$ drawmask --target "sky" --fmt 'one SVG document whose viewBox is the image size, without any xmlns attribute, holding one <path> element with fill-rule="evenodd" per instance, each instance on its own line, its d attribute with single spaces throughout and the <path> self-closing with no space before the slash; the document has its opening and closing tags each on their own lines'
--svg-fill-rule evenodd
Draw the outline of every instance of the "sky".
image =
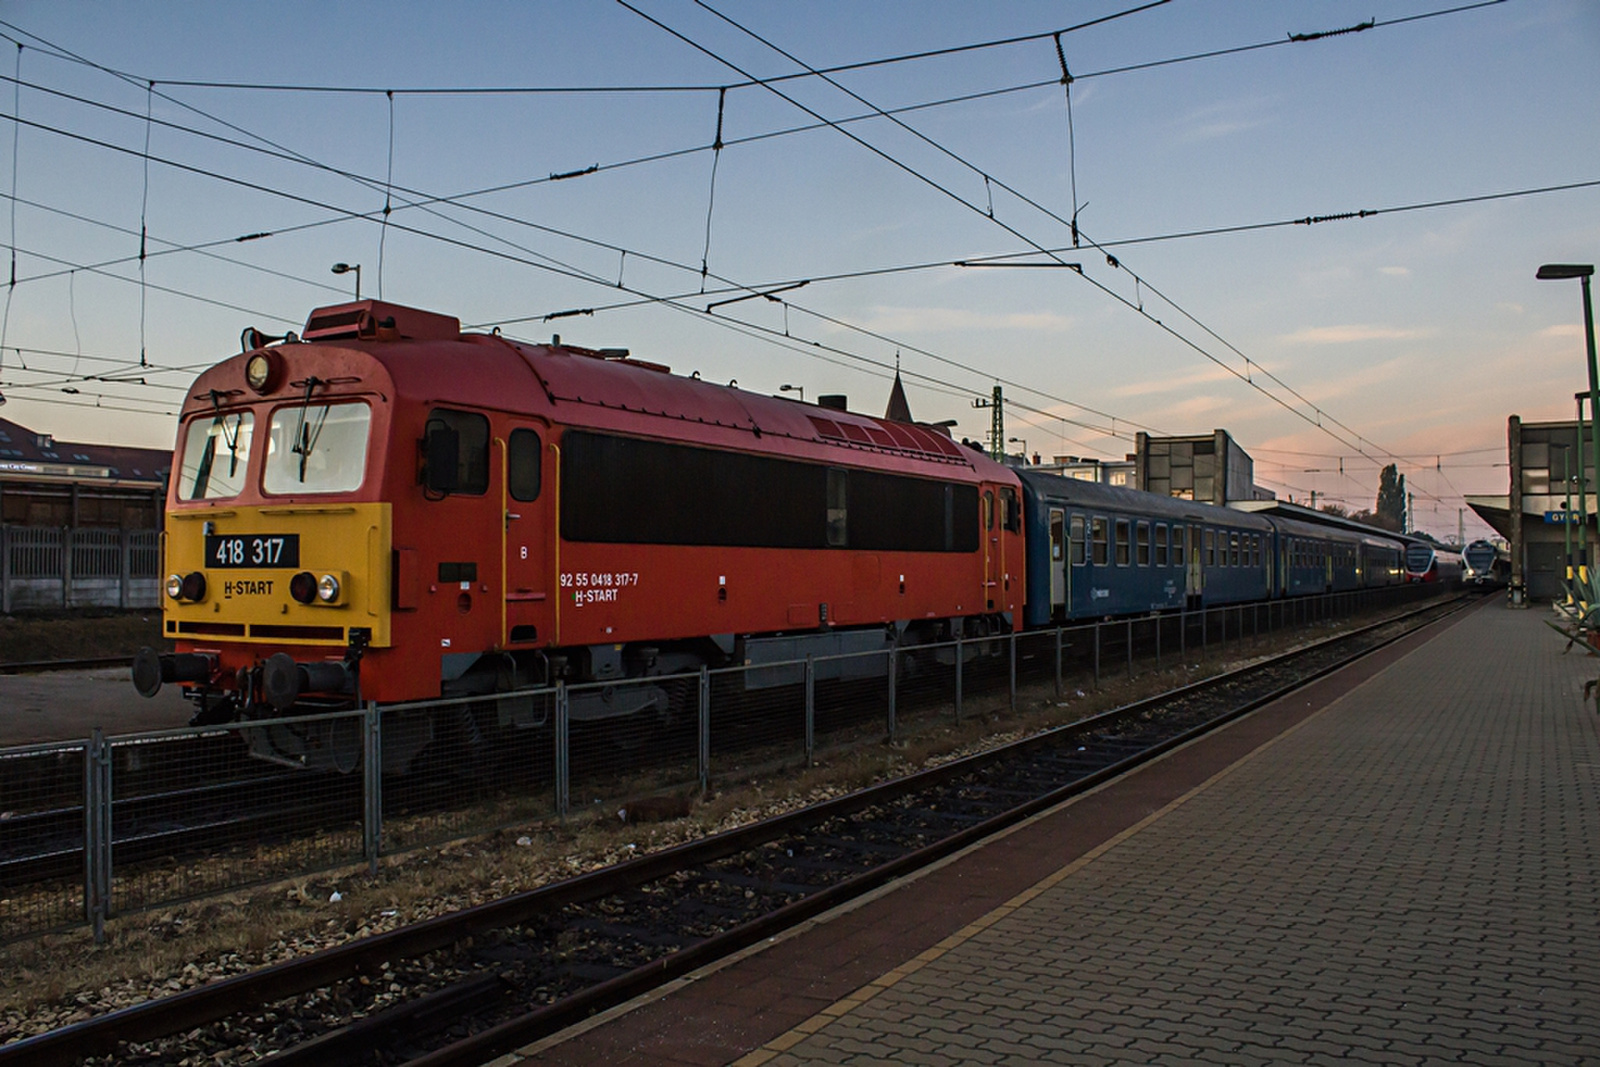
<svg viewBox="0 0 1600 1067">
<path fill-rule="evenodd" d="M 351 298 L 359 264 L 362 295 L 437 311 L 522 339 L 612 348 L 750 391 L 848 395 L 852 410 L 882 412 L 897 365 L 917 420 L 956 420 L 956 436 L 986 437 L 991 411 L 974 405 L 1000 386 L 1010 450 L 1121 459 L 1137 432 L 1189 435 L 1225 428 L 1255 460 L 1256 481 L 1282 498 L 1372 508 L 1382 465 L 1396 463 L 1413 493 L 1413 525 L 1441 537 L 1487 533 L 1461 496 L 1506 491 L 1506 418 L 1569 419 L 1587 379 L 1579 283 L 1534 280 L 1540 263 L 1600 260 L 1600 3 L 1590 0 L 1239 3 L 1208 0 L 961 3 L 956 0 L 569 0 L 511 3 L 215 3 L 8 0 L 0 12 L 0 226 L 13 267 L 0 322 L 0 415 L 61 439 L 170 448 L 184 390 L 202 368 L 238 351 L 242 329 L 300 330 L 312 309 Z"/>
</svg>

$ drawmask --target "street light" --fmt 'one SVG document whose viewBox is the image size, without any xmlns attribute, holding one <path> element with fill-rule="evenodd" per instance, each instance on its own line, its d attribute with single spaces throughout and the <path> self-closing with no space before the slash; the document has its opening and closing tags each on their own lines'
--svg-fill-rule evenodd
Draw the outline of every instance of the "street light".
<svg viewBox="0 0 1600 1067">
<path fill-rule="evenodd" d="M 1597 378 L 1596 355 L 1590 285 L 1590 279 L 1594 272 L 1594 264 L 1545 264 L 1538 268 L 1536 278 L 1540 280 L 1558 280 L 1578 278 L 1581 283 L 1586 342 L 1590 413 L 1592 422 L 1591 437 L 1593 443 L 1595 470 L 1600 474 L 1600 382 Z M 1580 575 L 1586 580 L 1588 533 L 1588 520 L 1585 507 L 1585 514 L 1581 515 L 1583 533 L 1580 540 L 1579 555 Z M 1580 418 L 1578 430 L 1580 499 L 1584 495 L 1585 475 L 1582 444 L 1583 428 Z"/>
<path fill-rule="evenodd" d="M 360 288 L 361 264 L 353 265 L 341 262 L 333 265 L 331 269 L 333 274 L 342 275 L 353 271 L 356 275 L 355 284 L 355 299 L 360 301 Z"/>
<path fill-rule="evenodd" d="M 786 392 L 795 391 L 800 394 L 800 402 L 804 402 L 804 386 L 788 384 L 782 384 L 780 387 L 780 392 Z"/>
<path fill-rule="evenodd" d="M 1026 440 L 1019 437 L 1010 437 L 1007 443 L 1018 443 L 1022 444 L 1022 456 L 1025 466 L 1027 463 L 1028 450 Z"/>
</svg>

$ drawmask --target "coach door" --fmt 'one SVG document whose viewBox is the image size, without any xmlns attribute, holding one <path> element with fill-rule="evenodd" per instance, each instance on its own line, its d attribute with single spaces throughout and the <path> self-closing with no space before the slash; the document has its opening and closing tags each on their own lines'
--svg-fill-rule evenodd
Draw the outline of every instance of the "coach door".
<svg viewBox="0 0 1600 1067">
<path fill-rule="evenodd" d="M 1186 595 L 1191 606 L 1197 606 L 1203 591 L 1203 565 L 1201 549 L 1202 539 L 1202 530 L 1198 524 L 1191 523 L 1187 526 L 1188 536 L 1187 566 L 1186 573 Z"/>
<path fill-rule="evenodd" d="M 1067 534 L 1064 510 L 1052 507 L 1049 511 L 1049 537 L 1050 545 L 1049 556 L 1050 600 L 1053 618 L 1068 600 Z"/>
<path fill-rule="evenodd" d="M 549 493 L 545 492 L 545 476 L 547 428 L 541 424 L 511 425 L 505 438 L 495 441 L 503 456 L 502 498 L 504 545 L 502 644 L 518 645 L 555 639 L 551 626 L 554 593 L 550 564 Z"/>
</svg>

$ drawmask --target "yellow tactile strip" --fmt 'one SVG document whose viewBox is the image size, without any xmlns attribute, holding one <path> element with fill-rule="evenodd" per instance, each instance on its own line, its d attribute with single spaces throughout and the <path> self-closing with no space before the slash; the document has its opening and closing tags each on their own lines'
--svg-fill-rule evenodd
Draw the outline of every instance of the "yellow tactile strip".
<svg viewBox="0 0 1600 1067">
<path fill-rule="evenodd" d="M 1323 715 L 1339 701 L 1335 700 L 1269 740 L 1158 810 L 1041 880 L 911 959 L 880 976 L 756 1049 L 733 1061 L 732 1067 L 758 1067 L 785 1052 L 809 1036 L 842 1017 L 1012 914 L 1114 848 L 1178 808 Z"/>
</svg>

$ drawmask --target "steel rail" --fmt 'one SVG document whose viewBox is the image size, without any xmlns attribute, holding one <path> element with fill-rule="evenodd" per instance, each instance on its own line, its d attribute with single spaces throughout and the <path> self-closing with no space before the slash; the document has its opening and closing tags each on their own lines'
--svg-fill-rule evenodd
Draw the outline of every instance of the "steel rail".
<svg viewBox="0 0 1600 1067">
<path fill-rule="evenodd" d="M 127 1008 L 0 1047 L 0 1066 L 70 1064 L 88 1056 L 112 1054 L 119 1043 L 160 1039 L 346 979 L 379 974 L 386 962 L 419 956 L 504 927 L 518 925 L 569 904 L 595 899 L 753 848 L 806 827 L 925 789 L 1060 740 L 1223 685 L 1341 642 L 1430 613 L 1454 602 L 1460 611 L 1464 595 L 1452 601 L 1435 602 L 1394 617 L 1013 742 L 846 795 L 495 901 Z M 594 1014 L 946 855 L 1138 765 L 1410 634 L 1413 628 L 1298 678 L 1229 712 L 994 817 L 756 919 L 446 1048 L 412 1061 L 418 1067 L 482 1061 Z M 341 1031 L 332 1031 L 313 1046 L 318 1057 L 331 1060 Z M 289 1063 L 293 1049 L 273 1056 L 275 1062 Z"/>
<path fill-rule="evenodd" d="M 473 1067 L 629 1000 L 935 862 L 1134 769 L 1285 696 L 1466 607 L 1461 607 L 1296 679 L 1210 719 L 977 824 L 729 930 L 534 1011 L 407 1062 L 404 1067 Z M 1280 657 L 1198 682 L 1030 737 L 983 755 L 1014 754 L 1045 744 L 1065 731 L 1077 732 L 1138 714 L 1153 707 L 1266 668 L 1289 656 L 1299 655 L 1438 608 L 1438 602 L 1368 628 L 1336 636 Z M 272 1058 L 284 1064 L 330 1062 L 337 1046 L 325 1038 L 313 1043 L 320 1059 L 297 1060 L 293 1048 Z M 997 760 L 987 758 L 978 763 L 959 761 L 933 770 L 961 767 L 968 769 Z M 376 1026 L 363 1026 L 362 1035 L 382 1029 Z M 906 781 L 931 774 L 924 771 Z"/>
<path fill-rule="evenodd" d="M 56 672 L 94 669 L 107 667 L 132 666 L 133 655 L 105 656 L 76 659 L 64 659 L 0 662 L 0 675 Z"/>
</svg>

